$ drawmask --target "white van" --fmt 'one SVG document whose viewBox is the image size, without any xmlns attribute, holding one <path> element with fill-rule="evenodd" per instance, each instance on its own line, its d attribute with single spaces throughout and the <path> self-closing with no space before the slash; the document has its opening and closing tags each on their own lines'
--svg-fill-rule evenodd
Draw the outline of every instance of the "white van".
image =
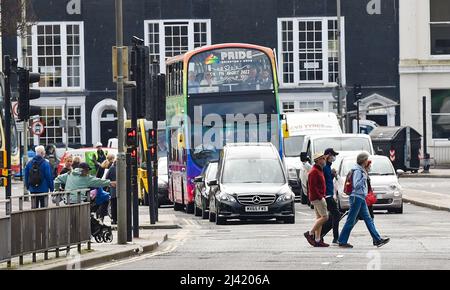
<svg viewBox="0 0 450 290">
<path fill-rule="evenodd" d="M 283 133 L 289 135 L 284 138 L 283 146 L 284 158 L 288 174 L 289 184 L 294 192 L 297 199 L 302 197 L 301 191 L 302 187 L 299 181 L 299 175 L 302 165 L 300 157 L 304 144 L 305 137 L 308 136 L 328 134 L 343 134 L 336 115 L 337 114 L 325 112 L 301 112 L 297 113 L 285 113 L 285 119 L 287 131 Z M 303 196 L 302 203 L 306 203 L 307 199 Z"/>
<path fill-rule="evenodd" d="M 328 148 L 332 148 L 342 156 L 351 155 L 356 155 L 362 151 L 366 151 L 371 155 L 375 154 L 370 136 L 365 134 L 332 134 L 328 135 L 305 136 L 304 145 L 301 155 L 301 166 L 299 175 L 302 188 L 302 201 L 307 198 L 307 189 L 308 173 L 313 165 L 312 157 L 316 153 L 323 153 Z"/>
</svg>

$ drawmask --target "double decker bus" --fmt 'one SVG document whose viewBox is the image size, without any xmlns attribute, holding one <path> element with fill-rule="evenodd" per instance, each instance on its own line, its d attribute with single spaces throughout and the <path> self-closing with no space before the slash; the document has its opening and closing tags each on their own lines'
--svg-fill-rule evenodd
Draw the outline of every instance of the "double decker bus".
<svg viewBox="0 0 450 290">
<path fill-rule="evenodd" d="M 18 146 L 18 135 L 14 117 L 11 108 L 11 114 L 10 118 L 11 122 L 11 152 L 7 152 L 6 144 L 5 139 L 5 100 L 5 88 L 4 75 L 0 71 L 0 167 L 1 175 L 0 186 L 6 186 L 6 177 L 8 173 L 6 156 L 9 154 L 11 155 L 11 166 L 12 172 L 20 172 L 20 162 L 19 158 L 20 154 Z"/>
<path fill-rule="evenodd" d="M 282 157 L 279 101 L 275 54 L 270 48 L 247 44 L 230 43 L 205 46 L 171 58 L 166 61 L 166 130 L 168 154 L 169 190 L 169 197 L 174 203 L 175 211 L 185 208 L 187 213 L 193 213 L 194 203 L 194 178 L 200 174 L 204 166 L 211 160 L 217 160 L 224 145 L 228 143 L 255 142 L 271 142 L 279 151 Z"/>
</svg>

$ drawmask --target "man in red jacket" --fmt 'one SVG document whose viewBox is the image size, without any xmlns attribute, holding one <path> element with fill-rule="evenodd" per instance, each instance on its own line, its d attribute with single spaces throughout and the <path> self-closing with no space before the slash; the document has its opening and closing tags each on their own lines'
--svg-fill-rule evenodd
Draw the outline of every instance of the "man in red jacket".
<svg viewBox="0 0 450 290">
<path fill-rule="evenodd" d="M 305 237 L 310 244 L 315 247 L 328 247 L 329 245 L 325 243 L 321 240 L 321 235 L 322 227 L 328 219 L 328 214 L 326 200 L 326 186 L 324 174 L 323 169 L 326 163 L 326 156 L 323 155 L 323 153 L 315 153 L 313 159 L 315 164 L 308 174 L 308 196 L 311 203 L 314 207 L 317 219 L 311 231 L 303 233 Z"/>
</svg>

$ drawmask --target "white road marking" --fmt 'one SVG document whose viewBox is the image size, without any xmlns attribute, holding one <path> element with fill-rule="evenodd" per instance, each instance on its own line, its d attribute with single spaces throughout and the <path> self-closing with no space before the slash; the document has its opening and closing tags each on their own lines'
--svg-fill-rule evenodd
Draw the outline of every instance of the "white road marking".
<svg viewBox="0 0 450 290">
<path fill-rule="evenodd" d="M 311 216 L 313 214 L 305 213 L 297 211 L 297 213 L 303 215 L 307 216 Z"/>
<path fill-rule="evenodd" d="M 339 258 L 343 258 L 345 256 L 343 255 L 338 255 L 335 257 Z"/>
<path fill-rule="evenodd" d="M 330 262 L 323 262 L 320 264 L 325 265 L 329 265 L 332 263 Z"/>
</svg>

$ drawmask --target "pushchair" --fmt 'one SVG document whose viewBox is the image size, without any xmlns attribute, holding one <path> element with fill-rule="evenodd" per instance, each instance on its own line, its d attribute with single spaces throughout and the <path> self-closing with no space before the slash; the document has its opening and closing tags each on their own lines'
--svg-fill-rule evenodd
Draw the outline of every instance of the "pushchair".
<svg viewBox="0 0 450 290">
<path fill-rule="evenodd" d="M 104 216 L 108 215 L 109 197 L 109 193 L 105 192 L 102 188 L 92 190 L 90 193 L 91 199 L 90 205 L 91 217 L 91 234 L 98 243 L 105 242 L 112 242 L 113 238 L 112 230 L 111 226 L 108 226 L 103 223 Z"/>
<path fill-rule="evenodd" d="M 99 219 L 95 218 L 95 214 L 91 212 L 90 224 L 91 222 L 91 234 L 94 238 L 97 243 L 101 243 L 103 242 L 108 243 L 112 242 L 113 238 L 112 230 L 111 226 L 108 226 L 102 223 Z"/>
<path fill-rule="evenodd" d="M 110 193 L 109 193 L 105 191 L 101 188 L 99 188 L 91 190 L 90 195 L 90 209 L 91 213 L 95 213 L 97 219 L 99 219 L 103 222 L 105 216 L 109 216 L 109 209 Z"/>
</svg>

